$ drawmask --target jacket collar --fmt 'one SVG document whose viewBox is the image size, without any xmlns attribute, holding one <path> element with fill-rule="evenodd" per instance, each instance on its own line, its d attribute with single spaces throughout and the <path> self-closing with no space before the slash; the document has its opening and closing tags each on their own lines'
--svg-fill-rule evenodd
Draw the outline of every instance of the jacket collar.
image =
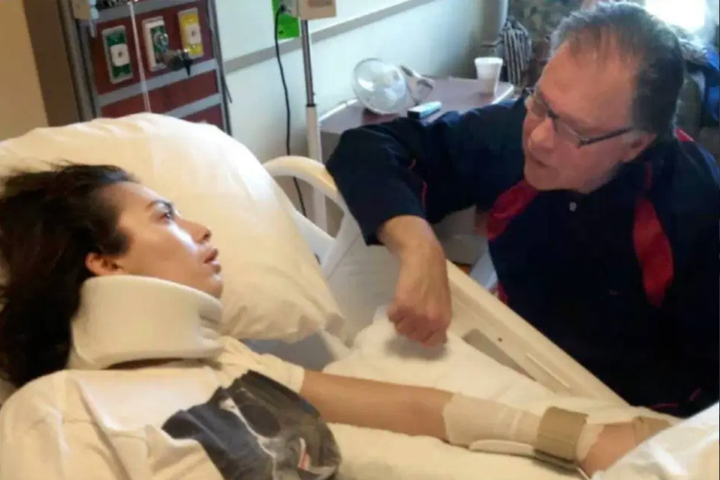
<svg viewBox="0 0 720 480">
<path fill-rule="evenodd" d="M 213 297 L 191 288 L 158 279 L 134 276 L 107 276 L 89 279 L 82 287 L 80 307 L 72 324 L 72 347 L 68 367 L 72 369 L 97 370 L 132 361 L 167 359 L 189 359 L 210 358 L 216 356 L 221 350 L 217 329 L 221 318 L 221 303 Z"/>
</svg>

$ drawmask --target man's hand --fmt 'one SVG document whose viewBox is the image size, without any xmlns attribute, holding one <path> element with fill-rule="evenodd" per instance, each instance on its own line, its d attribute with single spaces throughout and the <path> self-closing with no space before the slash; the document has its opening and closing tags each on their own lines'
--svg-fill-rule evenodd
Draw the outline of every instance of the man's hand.
<svg viewBox="0 0 720 480">
<path fill-rule="evenodd" d="M 425 220 L 417 217 L 398 217 L 388 222 L 380 233 L 381 240 L 400 260 L 400 274 L 394 300 L 388 311 L 389 318 L 395 325 L 399 334 L 428 347 L 435 347 L 446 343 L 448 330 L 452 319 L 452 309 L 445 255 L 441 246 L 430 226 Z"/>
</svg>

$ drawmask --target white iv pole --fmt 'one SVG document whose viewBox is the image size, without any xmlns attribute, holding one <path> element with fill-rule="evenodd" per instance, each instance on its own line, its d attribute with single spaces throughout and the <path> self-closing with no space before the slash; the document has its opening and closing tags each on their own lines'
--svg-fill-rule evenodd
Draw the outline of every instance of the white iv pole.
<svg viewBox="0 0 720 480">
<path fill-rule="evenodd" d="M 301 35 L 306 87 L 306 121 L 307 137 L 309 157 L 321 163 L 323 162 L 319 120 L 317 108 L 315 101 L 314 82 L 312 69 L 311 40 L 309 25 L 308 20 L 301 20 Z M 327 218 L 327 208 L 325 196 L 318 190 L 313 190 L 312 219 L 316 225 L 324 231 L 328 231 Z"/>
</svg>

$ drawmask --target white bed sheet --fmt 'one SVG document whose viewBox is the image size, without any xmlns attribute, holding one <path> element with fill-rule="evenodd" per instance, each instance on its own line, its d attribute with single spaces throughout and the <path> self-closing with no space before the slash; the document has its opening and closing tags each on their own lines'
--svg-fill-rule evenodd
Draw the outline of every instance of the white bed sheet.
<svg viewBox="0 0 720 480">
<path fill-rule="evenodd" d="M 592 480 L 718 480 L 720 476 L 720 405 L 716 405 L 711 408 L 651 439 L 623 459 L 606 472 L 597 474 Z"/>
<path fill-rule="evenodd" d="M 544 400 L 555 396 L 549 390 L 517 372 L 500 364 L 472 347 L 459 338 L 452 336 L 445 348 L 429 351 L 398 337 L 382 309 L 376 316 L 374 323 L 357 337 L 351 355 L 328 366 L 325 371 L 333 374 L 410 385 L 429 387 L 513 404 L 519 401 Z M 435 439 L 413 437 L 340 425 L 331 425 L 343 453 L 344 460 L 340 480 L 485 480 L 565 480 L 582 478 L 578 475 L 562 472 L 530 459 L 472 452 L 447 445 Z"/>
</svg>

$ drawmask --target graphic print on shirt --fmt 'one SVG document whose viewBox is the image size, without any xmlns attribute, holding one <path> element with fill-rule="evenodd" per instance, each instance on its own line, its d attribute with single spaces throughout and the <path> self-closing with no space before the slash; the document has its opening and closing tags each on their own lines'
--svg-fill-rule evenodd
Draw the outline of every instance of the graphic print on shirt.
<svg viewBox="0 0 720 480">
<path fill-rule="evenodd" d="M 163 431 L 176 440 L 194 440 L 202 446 L 224 480 L 327 480 L 335 474 L 342 458 L 330 429 L 319 418 L 318 412 L 298 395 L 278 383 L 254 372 L 249 372 L 225 389 L 218 389 L 207 403 L 176 413 L 163 426 Z"/>
</svg>

